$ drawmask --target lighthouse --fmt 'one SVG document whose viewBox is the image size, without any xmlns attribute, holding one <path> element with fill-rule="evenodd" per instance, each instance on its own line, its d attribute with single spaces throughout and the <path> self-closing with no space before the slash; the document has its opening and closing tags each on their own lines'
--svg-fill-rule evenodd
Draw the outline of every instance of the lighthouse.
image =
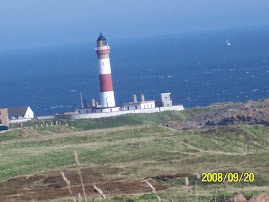
<svg viewBox="0 0 269 202">
<path fill-rule="evenodd" d="M 111 71 L 110 60 L 109 55 L 110 51 L 110 47 L 108 45 L 106 41 L 106 39 L 100 32 L 100 35 L 97 40 L 97 45 L 96 52 L 98 59 L 99 80 L 100 84 L 100 89 L 101 107 L 104 108 L 115 107 L 115 101 L 113 87 Z"/>
</svg>

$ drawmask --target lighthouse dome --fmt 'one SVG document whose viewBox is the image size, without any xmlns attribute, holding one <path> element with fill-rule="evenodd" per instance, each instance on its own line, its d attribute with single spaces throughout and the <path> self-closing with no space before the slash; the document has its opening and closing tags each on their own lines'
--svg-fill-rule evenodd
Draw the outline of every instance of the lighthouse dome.
<svg viewBox="0 0 269 202">
<path fill-rule="evenodd" d="M 97 47 L 99 47 L 107 45 L 106 39 L 102 34 L 101 32 L 100 35 L 97 40 Z"/>
</svg>

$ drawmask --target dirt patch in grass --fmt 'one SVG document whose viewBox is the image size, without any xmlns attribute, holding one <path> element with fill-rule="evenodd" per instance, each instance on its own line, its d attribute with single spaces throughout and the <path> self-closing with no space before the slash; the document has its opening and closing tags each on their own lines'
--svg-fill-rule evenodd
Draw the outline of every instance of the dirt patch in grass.
<svg viewBox="0 0 269 202">
<path fill-rule="evenodd" d="M 188 173 L 177 173 L 175 174 L 165 174 L 152 177 L 148 178 L 149 179 L 153 179 L 156 183 L 161 184 L 167 186 L 180 186 L 184 185 L 185 177 L 188 177 L 189 183 L 189 185 L 195 185 L 198 181 L 198 184 L 202 184 L 199 182 L 202 180 L 196 180 L 196 176 L 192 174 Z"/>
<path fill-rule="evenodd" d="M 47 173 L 41 174 L 37 174 L 27 177 L 21 177 L 10 179 L 7 181 L 0 183 L 0 201 L 15 201 L 46 200 L 50 200 L 70 196 L 66 185 L 61 176 L 60 171 L 55 171 Z M 95 169 L 89 168 L 85 168 L 81 170 L 84 183 L 87 195 L 93 197 L 98 195 L 95 191 L 93 187 L 95 185 L 103 190 L 106 195 L 111 196 L 126 194 L 142 193 L 151 192 L 151 188 L 147 184 L 137 180 L 110 179 L 105 178 Z M 66 176 L 71 182 L 71 187 L 73 194 L 83 193 L 82 192 L 81 184 L 77 170 L 65 170 L 64 172 Z M 152 182 L 157 191 L 167 189 L 168 187 L 164 185 L 161 185 L 155 182 Z"/>
</svg>

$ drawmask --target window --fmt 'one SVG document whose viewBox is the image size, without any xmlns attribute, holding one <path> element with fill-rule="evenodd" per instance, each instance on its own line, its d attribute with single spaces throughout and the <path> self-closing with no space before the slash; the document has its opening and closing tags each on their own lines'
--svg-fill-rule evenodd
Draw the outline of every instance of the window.
<svg viewBox="0 0 269 202">
<path fill-rule="evenodd" d="M 78 113 L 79 111 L 79 115 L 81 113 L 79 109 Z"/>
<path fill-rule="evenodd" d="M 86 112 L 87 113 L 89 113 L 87 109 Z"/>
<path fill-rule="evenodd" d="M 135 106 L 135 109 L 137 109 L 137 106 Z"/>
<path fill-rule="evenodd" d="M 127 106 L 127 110 L 131 109 L 129 108 L 131 107 Z"/>
<path fill-rule="evenodd" d="M 102 62 L 103 67 L 104 66 L 104 62 Z"/>
</svg>

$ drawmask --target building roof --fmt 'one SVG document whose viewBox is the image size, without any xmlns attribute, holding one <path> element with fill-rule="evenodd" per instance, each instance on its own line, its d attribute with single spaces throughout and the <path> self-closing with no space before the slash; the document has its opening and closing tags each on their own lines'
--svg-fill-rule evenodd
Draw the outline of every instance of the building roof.
<svg viewBox="0 0 269 202">
<path fill-rule="evenodd" d="M 155 100 L 151 100 L 147 101 L 143 101 L 145 102 L 139 101 L 136 103 L 135 102 L 123 103 L 123 105 L 133 105 L 142 104 L 155 102 Z"/>
<path fill-rule="evenodd" d="M 14 116 L 24 116 L 28 108 L 28 106 L 22 106 L 24 107 L 20 107 L 8 108 L 8 115 L 9 117 Z"/>
<path fill-rule="evenodd" d="M 102 34 L 101 32 L 100 35 L 97 40 L 98 41 L 106 40 L 106 39 Z"/>
<path fill-rule="evenodd" d="M 170 94 L 172 93 L 169 92 L 167 93 L 161 93 L 161 95 Z"/>
</svg>

